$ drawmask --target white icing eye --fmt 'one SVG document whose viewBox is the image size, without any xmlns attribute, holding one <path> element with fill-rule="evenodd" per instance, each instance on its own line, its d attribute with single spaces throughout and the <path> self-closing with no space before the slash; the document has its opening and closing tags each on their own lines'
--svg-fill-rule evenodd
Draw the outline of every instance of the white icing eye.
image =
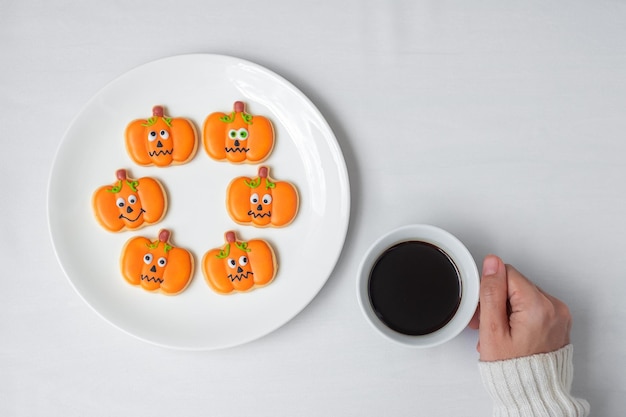
<svg viewBox="0 0 626 417">
<path fill-rule="evenodd" d="M 232 269 L 236 267 L 236 261 L 234 259 L 230 258 L 227 261 L 229 267 Z"/>
<path fill-rule="evenodd" d="M 152 262 L 153 256 L 151 253 L 148 253 L 144 255 L 143 259 L 144 263 L 148 265 Z"/>
<path fill-rule="evenodd" d="M 229 138 L 233 139 L 233 140 L 237 138 L 238 134 L 236 130 L 232 129 L 228 131 L 228 134 Z"/>
<path fill-rule="evenodd" d="M 239 259 L 239 263 L 242 267 L 243 266 L 247 265 L 248 261 L 248 260 L 246 256 L 241 256 Z"/>
<path fill-rule="evenodd" d="M 263 204 L 265 204 L 266 205 L 271 203 L 272 201 L 272 196 L 269 194 L 265 194 L 263 197 Z"/>
<path fill-rule="evenodd" d="M 164 267 L 167 263 L 167 259 L 163 257 L 159 258 L 157 262 L 160 267 Z"/>
<path fill-rule="evenodd" d="M 246 140 L 248 138 L 249 134 L 246 128 L 240 128 L 237 132 L 238 137 L 242 140 Z"/>
<path fill-rule="evenodd" d="M 125 206 L 125 200 L 121 197 L 116 200 L 116 205 L 121 208 Z"/>
<path fill-rule="evenodd" d="M 169 137 L 169 132 L 165 130 L 161 130 L 159 133 L 161 137 L 161 138 L 166 139 L 170 138 Z"/>
<path fill-rule="evenodd" d="M 130 195 L 128 198 L 129 205 L 130 204 L 135 204 L 137 201 L 137 197 L 134 195 Z"/>
<path fill-rule="evenodd" d="M 255 193 L 251 195 L 250 202 L 253 204 L 258 204 L 259 202 L 259 197 L 257 193 Z"/>
<path fill-rule="evenodd" d="M 154 141 L 157 137 L 157 132 L 155 131 L 150 131 L 148 134 L 148 139 L 150 142 Z"/>
</svg>

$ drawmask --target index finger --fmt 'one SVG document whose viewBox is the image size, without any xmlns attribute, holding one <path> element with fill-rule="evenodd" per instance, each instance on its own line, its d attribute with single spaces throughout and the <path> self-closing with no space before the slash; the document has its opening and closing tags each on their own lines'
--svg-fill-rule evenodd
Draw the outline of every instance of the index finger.
<svg viewBox="0 0 626 417">
<path fill-rule="evenodd" d="M 540 298 L 542 298 L 543 294 L 535 284 L 518 271 L 512 265 L 506 265 L 508 285 L 508 295 L 512 312 L 527 310 L 537 303 Z"/>
</svg>

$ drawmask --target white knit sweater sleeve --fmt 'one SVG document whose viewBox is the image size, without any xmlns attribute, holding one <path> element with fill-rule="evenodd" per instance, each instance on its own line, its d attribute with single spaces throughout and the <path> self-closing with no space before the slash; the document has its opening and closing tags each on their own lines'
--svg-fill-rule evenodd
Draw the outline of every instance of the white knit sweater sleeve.
<svg viewBox="0 0 626 417">
<path fill-rule="evenodd" d="M 572 397 L 570 391 L 573 378 L 573 349 L 571 344 L 556 351 L 544 354 L 540 354 L 508 360 L 489 362 L 479 362 L 479 368 L 483 382 L 494 403 L 493 417 L 584 417 L 589 415 L 589 405 L 586 401 Z"/>
</svg>

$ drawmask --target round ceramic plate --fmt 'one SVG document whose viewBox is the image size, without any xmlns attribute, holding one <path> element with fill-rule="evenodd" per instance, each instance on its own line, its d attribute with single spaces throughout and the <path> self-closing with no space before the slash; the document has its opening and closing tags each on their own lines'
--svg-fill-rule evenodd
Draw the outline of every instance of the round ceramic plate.
<svg viewBox="0 0 626 417">
<path fill-rule="evenodd" d="M 48 192 L 48 214 L 50 231 L 57 257 L 67 277 L 80 296 L 103 318 L 127 333 L 154 344 L 181 349 L 206 350 L 239 345 L 268 334 L 293 318 L 314 298 L 331 274 L 343 247 L 349 220 L 350 193 L 345 161 L 332 131 L 316 107 L 294 86 L 276 74 L 254 63 L 227 56 L 200 54 L 172 57 L 149 63 L 128 72 L 111 83 L 90 100 L 70 126 L 59 148 L 51 174 Z M 273 153 L 263 162 L 274 179 L 292 182 L 298 189 L 300 200 L 299 214 L 289 226 L 281 228 L 259 228 L 234 224 L 225 210 L 225 192 L 230 180 L 240 176 L 256 177 L 258 166 L 214 161 L 205 153 L 201 141 L 196 155 L 189 163 L 163 168 L 137 166 L 125 151 L 124 130 L 131 120 L 150 117 L 154 105 L 164 105 L 167 116 L 188 118 L 194 122 L 199 133 L 206 115 L 218 111 L 229 113 L 235 101 L 244 101 L 247 113 L 266 116 L 273 122 L 276 138 Z M 143 236 L 154 241 L 161 228 L 171 229 L 173 245 L 191 250 L 195 259 L 195 271 L 191 283 L 184 292 L 174 296 L 151 293 L 127 283 L 120 274 L 119 260 L 124 243 L 133 236 Z M 199 263 L 208 250 L 223 246 L 225 232 L 233 229 L 241 240 L 265 239 L 274 247 L 278 262 L 278 273 L 270 285 L 247 292 L 224 296 L 213 292 L 205 282 Z M 169 198 L 168 212 L 160 222 L 135 231 L 112 233 L 101 228 L 94 217 L 91 204 L 92 195 L 97 188 L 115 182 L 115 171 L 125 168 L 131 178 L 153 176 L 163 183 Z"/>
</svg>

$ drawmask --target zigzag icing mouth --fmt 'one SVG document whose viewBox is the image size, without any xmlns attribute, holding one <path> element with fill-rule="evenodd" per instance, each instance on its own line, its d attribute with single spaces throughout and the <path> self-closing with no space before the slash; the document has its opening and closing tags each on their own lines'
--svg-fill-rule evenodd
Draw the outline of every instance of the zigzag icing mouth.
<svg viewBox="0 0 626 417">
<path fill-rule="evenodd" d="M 161 278 L 155 277 L 153 276 L 151 277 L 147 275 L 141 274 L 141 280 L 144 281 L 153 282 L 161 284 L 165 281 Z"/>
<path fill-rule="evenodd" d="M 248 272 L 244 274 L 239 274 L 235 275 L 229 274 L 228 277 L 233 283 L 235 280 L 240 281 L 243 279 L 247 279 L 249 276 L 255 274 L 251 271 Z"/>
<path fill-rule="evenodd" d="M 149 155 L 152 157 L 159 156 L 167 155 L 171 155 L 173 151 L 173 149 L 171 150 L 165 150 L 149 151 Z"/>
<path fill-rule="evenodd" d="M 122 214 L 121 213 L 119 217 L 120 219 L 122 218 L 127 220 L 131 222 L 134 222 L 138 220 L 141 215 L 146 211 L 142 208 L 139 213 L 135 219 L 131 219 L 127 217 Z"/>
<path fill-rule="evenodd" d="M 271 212 L 263 213 L 259 213 L 255 212 L 252 210 L 251 209 L 248 213 L 248 215 L 250 215 L 254 217 L 254 218 L 258 218 L 271 217 Z"/>
<path fill-rule="evenodd" d="M 236 153 L 238 152 L 243 153 L 247 153 L 249 150 L 249 148 L 231 147 L 225 147 L 225 151 L 228 152 L 232 152 Z"/>
</svg>

